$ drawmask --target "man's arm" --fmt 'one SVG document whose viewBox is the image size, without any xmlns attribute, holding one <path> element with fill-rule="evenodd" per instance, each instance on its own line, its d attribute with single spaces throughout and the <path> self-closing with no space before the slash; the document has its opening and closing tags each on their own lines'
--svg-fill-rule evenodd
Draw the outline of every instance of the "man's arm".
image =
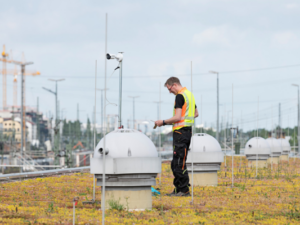
<svg viewBox="0 0 300 225">
<path fill-rule="evenodd" d="M 181 117 L 182 109 L 180 108 L 176 108 L 175 111 L 175 116 L 174 116 L 169 119 L 165 120 L 165 123 L 169 125 L 170 125 L 179 121 L 180 121 Z M 154 122 L 156 123 L 155 124 L 160 127 L 161 126 L 163 125 L 163 120 L 158 120 Z"/>
<path fill-rule="evenodd" d="M 198 109 L 196 107 L 195 112 L 194 118 L 197 118 L 199 116 Z"/>
</svg>

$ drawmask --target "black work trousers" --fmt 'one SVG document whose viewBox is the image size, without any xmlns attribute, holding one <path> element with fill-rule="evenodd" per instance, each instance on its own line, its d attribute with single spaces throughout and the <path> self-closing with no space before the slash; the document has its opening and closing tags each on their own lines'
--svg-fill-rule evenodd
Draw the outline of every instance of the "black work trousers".
<svg viewBox="0 0 300 225">
<path fill-rule="evenodd" d="M 189 185 L 190 187 L 188 172 L 186 166 L 186 161 L 191 140 L 191 128 L 189 127 L 185 127 L 178 130 L 173 131 L 173 159 L 171 163 L 171 168 L 174 176 L 174 180 L 173 183 L 175 187 L 174 192 L 175 190 L 175 193 L 181 192 L 185 193 L 189 191 Z"/>
</svg>

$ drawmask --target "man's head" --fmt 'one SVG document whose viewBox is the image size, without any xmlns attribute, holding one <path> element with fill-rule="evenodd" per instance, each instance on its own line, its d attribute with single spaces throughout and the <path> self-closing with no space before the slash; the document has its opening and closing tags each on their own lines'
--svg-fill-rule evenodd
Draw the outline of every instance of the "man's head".
<svg viewBox="0 0 300 225">
<path fill-rule="evenodd" d="M 175 94 L 173 95 L 177 95 L 177 94 L 182 88 L 180 81 L 177 77 L 171 77 L 165 82 L 164 86 L 170 91 L 168 92 Z"/>
</svg>

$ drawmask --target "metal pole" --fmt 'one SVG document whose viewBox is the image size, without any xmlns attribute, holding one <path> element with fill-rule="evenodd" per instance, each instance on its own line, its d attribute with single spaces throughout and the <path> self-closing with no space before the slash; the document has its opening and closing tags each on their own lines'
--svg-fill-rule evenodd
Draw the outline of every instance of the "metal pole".
<svg viewBox="0 0 300 225">
<path fill-rule="evenodd" d="M 219 143 L 219 73 L 215 71 L 209 71 L 209 73 L 217 74 L 217 121 L 216 130 L 217 128 L 216 134 L 216 138 Z"/>
<path fill-rule="evenodd" d="M 300 98 L 299 85 L 297 84 L 292 84 L 292 86 L 296 86 L 298 89 L 298 132 L 297 136 L 298 142 L 298 154 L 299 152 L 300 136 Z"/>
<path fill-rule="evenodd" d="M 225 119 L 225 132 L 224 136 L 226 137 L 224 137 L 225 141 L 224 139 L 225 145 L 225 157 L 224 155 L 225 161 L 225 168 L 227 168 L 226 164 L 227 154 L 227 123 L 228 125 L 227 120 L 229 119 L 228 116 L 226 118 L 226 104 L 224 108 L 225 112 L 225 117 L 224 115 Z M 227 169 L 226 170 L 227 172 Z"/>
<path fill-rule="evenodd" d="M 258 100 L 257 111 L 258 109 L 257 114 L 257 149 L 259 147 L 258 144 L 258 127 L 259 113 L 259 98 L 258 96 Z M 256 176 L 257 178 L 258 163 L 258 152 L 257 150 L 256 157 Z"/>
<path fill-rule="evenodd" d="M 161 81 L 159 84 L 159 105 L 158 120 L 162 119 L 161 118 Z M 158 130 L 159 132 L 159 148 L 160 162 L 161 160 L 161 128 L 160 126 Z M 161 171 L 159 179 L 159 180 L 161 186 L 161 179 L 162 169 L 161 167 Z M 161 166 L 162 168 L 162 163 Z"/>
<path fill-rule="evenodd" d="M 193 139 L 192 141 L 192 147 L 191 151 L 192 155 L 191 154 L 192 158 L 192 205 L 193 203 L 193 193 L 194 189 L 193 188 L 194 184 L 193 169 L 194 168 L 193 165 L 193 148 L 194 144 Z M 195 110 L 195 107 L 193 107 L 193 93 L 192 95 L 193 88 L 192 83 L 193 85 L 192 76 L 192 60 L 191 63 L 191 109 L 194 110 Z M 194 123 L 192 126 L 192 131 L 191 138 L 192 140 L 193 138 L 193 129 Z M 194 120 L 195 122 L 195 117 Z"/>
<path fill-rule="evenodd" d="M 219 141 L 219 73 L 217 73 L 217 132 L 216 136 L 218 143 Z"/>
<path fill-rule="evenodd" d="M 234 185 L 234 169 L 233 164 L 234 166 L 233 150 L 233 132 L 234 130 L 232 129 L 232 189 Z M 232 127 L 233 129 L 233 95 L 234 97 L 233 92 L 233 83 L 232 86 Z"/>
<path fill-rule="evenodd" d="M 102 225 L 106 224 L 105 223 L 105 161 L 106 143 L 106 136 L 105 138 L 106 131 L 107 130 L 103 129 L 104 131 L 103 136 L 104 134 L 103 143 L 103 166 L 102 185 L 102 201 L 101 199 L 102 207 Z M 104 98 L 106 101 L 106 82 L 107 64 L 107 57 L 106 59 L 107 51 L 107 14 L 106 12 L 106 16 L 105 33 L 105 76 L 104 83 L 105 87 Z M 106 118 L 106 103 L 105 101 L 104 108 L 104 112 L 103 117 Z M 119 113 L 119 126 L 121 123 L 121 119 L 120 121 L 121 116 Z M 120 108 L 119 109 L 120 111 Z"/>
<path fill-rule="evenodd" d="M 202 134 L 204 130 L 204 125 L 202 121 L 202 94 L 201 97 L 201 120 L 202 130 Z"/>
<path fill-rule="evenodd" d="M 75 201 L 73 201 L 73 225 L 75 225 Z"/>
<path fill-rule="evenodd" d="M 272 144 L 271 149 L 272 147 L 271 158 L 271 170 L 273 170 L 273 141 L 272 137 L 273 131 L 273 104 L 272 106 L 272 112 L 271 127 L 271 138 L 272 142 L 271 142 Z"/>
<path fill-rule="evenodd" d="M 24 81 L 25 66 L 28 65 L 33 64 L 32 62 L 29 62 L 25 63 L 21 63 L 23 64 L 16 63 L 20 65 L 21 65 L 21 154 L 23 158 L 23 150 L 26 150 L 26 137 L 24 137 L 26 134 L 25 124 L 26 120 L 25 116 L 24 95 L 24 85 L 25 79 Z M 21 172 L 23 172 L 23 168 L 22 167 Z M 24 140 L 25 142 L 25 147 L 24 144 Z"/>
<path fill-rule="evenodd" d="M 24 132 L 27 132 L 23 130 L 23 126 L 24 120 L 25 118 L 23 117 L 24 109 L 24 75 L 25 65 L 21 65 L 21 155 L 23 159 L 24 137 L 23 139 L 24 135 Z M 21 169 L 21 172 L 23 172 L 23 166 Z M 25 144 L 26 146 L 26 141 Z"/>
<path fill-rule="evenodd" d="M 97 94 L 96 96 L 97 88 L 97 59 L 95 62 L 95 101 L 94 105 L 95 103 L 94 110 L 94 150 L 95 152 L 96 144 L 96 102 Z M 93 201 L 95 201 L 95 173 L 93 176 Z"/>
<path fill-rule="evenodd" d="M 55 98 L 55 107 L 56 114 L 55 117 L 56 115 L 55 124 L 56 126 L 58 118 L 57 116 L 58 112 L 57 111 L 58 107 L 57 103 L 58 105 L 57 96 L 57 81 L 55 81 L 56 85 Z"/>
<path fill-rule="evenodd" d="M 59 80 L 51 79 L 47 79 L 56 83 L 55 92 L 49 89 L 43 87 L 43 89 L 44 89 L 51 93 L 55 95 L 55 125 L 55 129 L 57 129 L 56 127 L 58 124 L 58 102 L 57 97 L 58 99 L 58 93 L 57 82 L 66 80 L 64 79 L 57 79 Z M 57 157 L 58 152 L 59 136 L 60 135 L 59 132 L 58 133 L 54 138 L 55 150 L 54 149 L 55 155 L 54 165 L 58 165 L 58 155 Z"/>
<path fill-rule="evenodd" d="M 122 124 L 122 114 L 121 116 L 122 108 L 122 60 L 119 64 L 119 68 L 120 66 L 119 71 L 119 128 L 121 128 Z"/>
<path fill-rule="evenodd" d="M 295 149 L 296 149 L 295 146 L 295 137 L 296 139 L 295 134 L 295 129 L 296 125 L 294 128 L 294 136 L 293 140 L 294 152 L 294 163 L 295 161 L 296 154 Z"/>
<path fill-rule="evenodd" d="M 299 85 L 298 87 L 298 136 L 297 134 L 298 138 L 298 152 L 299 154 L 299 150 L 300 136 L 300 98 Z"/>
<path fill-rule="evenodd" d="M 58 108 L 57 93 L 57 81 L 55 81 L 56 85 L 55 100 L 56 101 L 55 108 L 56 113 L 55 118 L 56 116 L 55 123 L 55 128 L 58 129 L 56 128 L 58 121 L 58 111 L 57 113 Z M 57 134 L 54 136 L 55 140 L 55 165 L 58 165 L 59 161 L 58 163 L 58 157 L 56 156 L 58 153 L 58 139 L 57 135 L 59 134 Z"/>
<path fill-rule="evenodd" d="M 101 123 L 102 135 L 103 137 L 103 111 L 104 113 L 103 108 L 103 90 L 101 90 Z"/>
<path fill-rule="evenodd" d="M 128 96 L 128 97 L 133 99 L 133 129 L 135 129 L 135 98 L 138 98 L 140 96 Z"/>
<path fill-rule="evenodd" d="M 242 110 L 241 113 L 241 126 L 240 131 L 241 129 L 240 142 L 240 146 L 244 146 L 242 144 L 243 139 L 242 135 L 243 129 L 242 128 L 243 124 L 242 115 Z M 241 167 L 241 158 L 240 159 L 240 169 Z M 240 157 L 241 157 L 241 153 L 240 152 Z"/>
</svg>

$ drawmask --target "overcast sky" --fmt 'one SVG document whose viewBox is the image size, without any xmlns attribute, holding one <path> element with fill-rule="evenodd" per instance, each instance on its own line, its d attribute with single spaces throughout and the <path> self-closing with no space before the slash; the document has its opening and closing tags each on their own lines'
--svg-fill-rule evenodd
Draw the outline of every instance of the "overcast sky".
<svg viewBox="0 0 300 225">
<path fill-rule="evenodd" d="M 278 124 L 278 106 L 281 102 L 283 127 L 296 125 L 297 99 L 297 89 L 291 86 L 292 83 L 300 84 L 300 34 L 299 28 L 300 14 L 300 1 L 228 1 L 188 1 L 88 1 L 22 0 L 8 1 L 0 0 L 0 44 L 5 44 L 8 52 L 12 51 L 13 59 L 20 60 L 24 51 L 26 61 L 34 61 L 33 65 L 27 67 L 28 70 L 41 72 L 40 76 L 26 78 L 26 104 L 35 108 L 38 96 L 40 100 L 40 110 L 45 113 L 55 112 L 54 95 L 42 89 L 44 87 L 54 90 L 55 83 L 47 80 L 65 78 L 58 86 L 60 108 L 68 119 L 77 119 L 77 102 L 80 106 L 80 120 L 85 123 L 87 116 L 92 117 L 94 104 L 95 60 L 98 60 L 97 88 L 104 88 L 105 17 L 108 12 L 108 53 L 124 52 L 123 71 L 123 123 L 127 128 L 127 120 L 132 118 L 132 100 L 127 96 L 141 96 L 136 99 L 135 116 L 138 120 L 155 120 L 157 116 L 157 104 L 153 102 L 159 100 L 159 90 L 161 86 L 161 118 L 166 119 L 172 116 L 174 98 L 163 85 L 168 77 L 176 75 L 187 88 L 191 90 L 191 60 L 193 65 L 193 90 L 199 110 L 202 114 L 202 122 L 209 126 L 216 123 L 216 75 L 207 73 L 211 70 L 220 72 L 220 122 L 229 116 L 231 121 L 232 99 L 232 84 L 234 85 L 233 108 L 234 123 L 246 129 L 255 129 L 259 101 L 259 127 L 271 128 L 272 124 Z M 108 81 L 108 101 L 118 104 L 118 87 L 119 81 L 117 70 Z M 8 105 L 13 104 L 13 76 L 8 75 L 7 87 Z M 117 65 L 117 61 L 107 61 L 107 76 L 110 76 Z M 118 114 L 118 107 L 108 104 L 107 114 Z M 97 95 L 97 111 L 100 112 L 100 91 Z M 18 104 L 20 104 L 20 82 L 18 92 Z M 97 121 L 100 122 L 100 114 L 97 114 Z M 200 117 L 195 124 L 202 123 Z M 8 64 L 8 69 L 14 68 Z M 2 89 L 2 78 L 0 84 Z M 0 95 L 2 101 L 2 90 Z"/>
</svg>

